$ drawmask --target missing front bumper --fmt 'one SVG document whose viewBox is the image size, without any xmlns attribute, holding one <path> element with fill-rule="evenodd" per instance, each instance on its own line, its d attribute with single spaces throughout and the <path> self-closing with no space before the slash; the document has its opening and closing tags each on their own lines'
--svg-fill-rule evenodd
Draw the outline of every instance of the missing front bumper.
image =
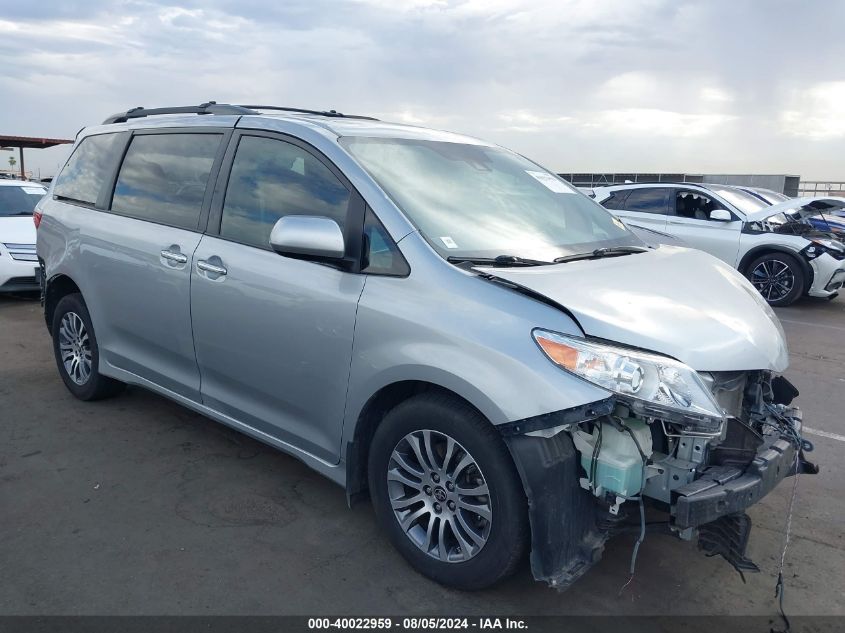
<svg viewBox="0 0 845 633">
<path fill-rule="evenodd" d="M 797 448 L 788 440 L 780 438 L 758 452 L 754 459 L 744 471 L 737 467 L 725 466 L 711 466 L 703 470 L 699 478 L 673 491 L 671 512 L 673 525 L 682 530 L 707 524 L 729 515 L 740 513 L 758 501 L 776 487 L 785 477 L 795 474 L 797 465 L 798 472 L 816 473 L 817 468 L 805 460 L 800 452 L 796 461 Z"/>
<path fill-rule="evenodd" d="M 607 494 L 595 496 L 581 486 L 583 464 L 571 434 L 579 427 L 578 418 L 613 425 L 608 418 L 614 406 L 612 399 L 503 426 L 499 428 L 518 469 L 528 501 L 532 540 L 531 565 L 534 577 L 558 589 L 566 589 L 599 560 L 609 536 L 634 527 L 625 515 L 615 511 L 621 500 L 617 497 L 615 507 Z M 706 555 L 723 557 L 741 573 L 756 570 L 756 565 L 744 555 L 752 523 L 744 511 L 771 491 L 784 478 L 797 472 L 816 473 L 818 468 L 805 460 L 798 444 L 811 451 L 812 445 L 800 438 L 800 410 L 784 408 L 798 392 L 782 380 L 767 385 L 774 403 L 766 409 L 773 416 L 765 428 L 772 428 L 779 419 L 778 430 L 762 436 L 755 431 L 757 442 L 739 442 L 734 438 L 711 455 L 713 465 L 680 460 L 695 480 L 679 481 L 673 489 L 670 483 L 679 479 L 667 473 L 669 485 L 657 496 L 645 492 L 655 502 L 652 509 L 668 513 L 668 521 L 660 521 L 661 528 L 688 540 L 698 537 L 700 547 Z M 665 459 L 651 466 L 659 473 L 666 463 Z"/>
</svg>

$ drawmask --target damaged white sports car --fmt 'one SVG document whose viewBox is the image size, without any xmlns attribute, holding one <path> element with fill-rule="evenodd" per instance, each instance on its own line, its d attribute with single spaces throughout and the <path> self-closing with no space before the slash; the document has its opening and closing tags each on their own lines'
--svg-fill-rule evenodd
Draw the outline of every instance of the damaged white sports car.
<svg viewBox="0 0 845 633">
<path fill-rule="evenodd" d="M 826 217 L 845 208 L 845 197 L 813 197 L 790 199 L 773 205 L 740 188 L 723 185 L 682 183 L 644 183 L 604 187 L 595 190 L 595 200 L 632 225 L 666 232 L 681 239 L 690 246 L 710 253 L 738 269 L 752 282 L 771 306 L 787 306 L 803 295 L 833 299 L 845 282 L 845 242 Z"/>
</svg>

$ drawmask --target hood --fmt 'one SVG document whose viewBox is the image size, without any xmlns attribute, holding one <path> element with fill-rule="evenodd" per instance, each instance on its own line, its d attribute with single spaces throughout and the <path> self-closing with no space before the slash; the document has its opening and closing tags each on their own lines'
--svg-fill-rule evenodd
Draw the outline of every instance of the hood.
<svg viewBox="0 0 845 633">
<path fill-rule="evenodd" d="M 6 217 L 0 216 L 0 244 L 7 243 L 34 245 L 36 242 L 36 230 L 33 221 L 32 216 L 18 216 Z"/>
<path fill-rule="evenodd" d="M 749 282 L 733 268 L 704 252 L 671 246 L 664 246 L 646 253 L 525 268 L 484 268 L 484 271 L 543 295 L 569 310 L 587 335 L 671 356 L 699 371 L 732 371 L 762 369 L 782 371 L 789 365 L 784 332 L 775 314 Z"/>
<path fill-rule="evenodd" d="M 809 210 L 813 210 L 825 213 L 830 213 L 845 208 L 845 198 L 840 197 L 823 196 L 819 197 L 813 197 L 795 198 L 775 205 L 764 207 L 754 212 L 745 214 L 746 221 L 758 221 L 763 220 L 775 214 L 805 207 Z"/>
</svg>

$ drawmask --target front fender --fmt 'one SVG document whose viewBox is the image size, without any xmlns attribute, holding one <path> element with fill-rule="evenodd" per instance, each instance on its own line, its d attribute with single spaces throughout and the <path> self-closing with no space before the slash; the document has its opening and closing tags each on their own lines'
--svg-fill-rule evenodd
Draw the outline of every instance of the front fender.
<svg viewBox="0 0 845 633">
<path fill-rule="evenodd" d="M 368 401 L 384 387 L 398 382 L 417 381 L 431 384 L 457 394 L 476 408 L 495 426 L 605 399 L 607 392 L 560 369 L 548 360 L 534 342 L 531 333 L 533 327 L 546 327 L 563 332 L 578 333 L 577 325 L 563 311 L 513 291 L 456 271 L 458 287 L 453 289 L 409 278 L 369 277 L 360 300 L 356 323 L 346 409 L 344 417 L 344 442 L 354 437 L 354 428 Z"/>
</svg>

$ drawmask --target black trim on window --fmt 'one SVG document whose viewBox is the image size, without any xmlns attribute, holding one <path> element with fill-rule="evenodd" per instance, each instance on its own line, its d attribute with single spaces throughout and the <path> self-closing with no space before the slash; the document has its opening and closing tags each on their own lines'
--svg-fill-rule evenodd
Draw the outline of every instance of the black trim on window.
<svg viewBox="0 0 845 633">
<path fill-rule="evenodd" d="M 53 199 L 57 201 L 75 206 L 92 210 L 99 210 L 96 205 L 69 197 L 54 194 Z"/>
<path fill-rule="evenodd" d="M 133 135 L 131 132 L 123 132 L 125 135 L 123 145 L 119 150 L 117 154 L 118 160 L 114 161 L 113 167 L 105 183 L 101 190 L 96 206 L 97 209 L 109 212 L 112 198 L 117 179 Z"/>
</svg>

